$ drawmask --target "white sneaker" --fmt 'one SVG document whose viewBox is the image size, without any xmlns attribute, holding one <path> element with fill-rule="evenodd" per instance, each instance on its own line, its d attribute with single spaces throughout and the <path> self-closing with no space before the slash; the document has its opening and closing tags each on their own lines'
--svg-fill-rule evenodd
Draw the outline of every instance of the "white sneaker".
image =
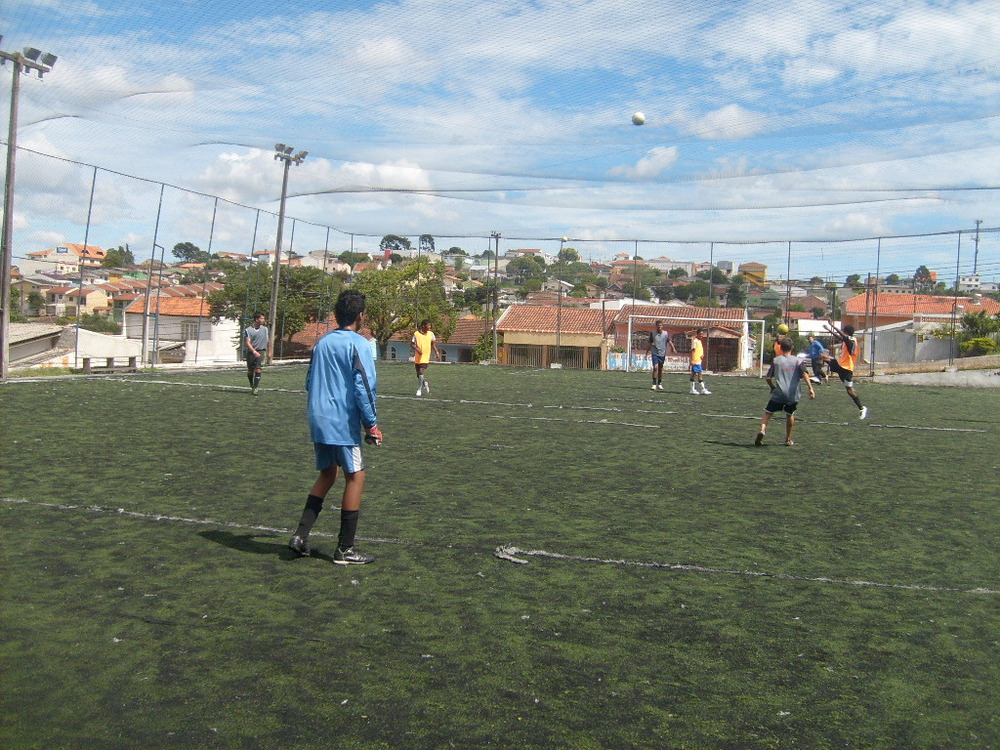
<svg viewBox="0 0 1000 750">
<path fill-rule="evenodd" d="M 422 395 L 422 390 L 419 388 L 418 388 L 415 395 L 419 397 L 420 396 Z"/>
<path fill-rule="evenodd" d="M 650 390 L 657 390 L 657 387 L 655 383 L 653 385 L 652 383 Z"/>
<path fill-rule="evenodd" d="M 703 396 L 704 395 L 711 395 L 712 392 L 707 389 L 708 388 L 703 388 L 701 392 Z"/>
<path fill-rule="evenodd" d="M 430 390 L 429 384 L 425 381 L 423 385 L 423 390 L 425 394 L 429 394 Z"/>
<path fill-rule="evenodd" d="M 662 385 L 663 384 L 657 384 L 656 389 L 659 391 L 663 391 L 664 389 Z"/>
<path fill-rule="evenodd" d="M 690 392 L 691 395 L 699 395 L 699 392 L 695 389 L 692 388 Z"/>
<path fill-rule="evenodd" d="M 866 419 L 868 410 L 867 407 L 863 406 L 860 410 L 859 418 L 860 420 L 864 420 Z"/>
</svg>

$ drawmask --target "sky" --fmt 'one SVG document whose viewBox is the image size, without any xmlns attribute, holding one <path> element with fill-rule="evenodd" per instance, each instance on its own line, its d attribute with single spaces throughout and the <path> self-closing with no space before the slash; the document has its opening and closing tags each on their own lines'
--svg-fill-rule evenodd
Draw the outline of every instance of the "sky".
<svg viewBox="0 0 1000 750">
<path fill-rule="evenodd" d="M 28 45 L 59 56 L 50 74 L 21 76 L 13 221 L 15 259 L 66 242 L 129 247 L 140 261 L 187 241 L 214 252 L 274 249 L 283 172 L 273 148 L 280 142 L 309 155 L 289 170 L 283 250 L 376 251 L 383 235 L 433 235 L 437 251 L 536 248 L 555 254 L 563 237 L 586 260 L 603 261 L 622 253 L 648 258 L 766 263 L 770 277 L 843 279 L 853 273 L 910 277 L 923 264 L 947 280 L 976 270 L 985 281 L 1000 279 L 1000 0 L 884 0 L 877 2 L 826 0 L 655 0 L 403 0 L 392 2 L 289 0 L 278 5 L 252 0 L 0 0 L 0 48 L 10 53 Z M 0 99 L 10 102 L 11 65 L 0 71 Z M 4 104 L 2 139 L 7 144 L 8 118 Z M 632 124 L 633 112 L 645 113 L 644 125 Z"/>
</svg>

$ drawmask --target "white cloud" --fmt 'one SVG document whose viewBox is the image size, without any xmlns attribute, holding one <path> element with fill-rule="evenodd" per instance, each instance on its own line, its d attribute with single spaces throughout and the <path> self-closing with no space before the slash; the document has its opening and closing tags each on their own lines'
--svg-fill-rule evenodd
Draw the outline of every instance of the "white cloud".
<svg viewBox="0 0 1000 750">
<path fill-rule="evenodd" d="M 676 146 L 670 147 L 656 147 L 652 149 L 632 167 L 615 167 L 608 172 L 613 176 L 622 176 L 636 180 L 642 180 L 658 176 L 675 163 L 678 158 L 678 150 Z"/>
</svg>

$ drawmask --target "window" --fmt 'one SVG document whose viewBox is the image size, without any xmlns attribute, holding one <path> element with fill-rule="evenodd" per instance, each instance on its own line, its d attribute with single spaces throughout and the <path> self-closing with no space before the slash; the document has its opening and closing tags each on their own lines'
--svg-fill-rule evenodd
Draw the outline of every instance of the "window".
<svg viewBox="0 0 1000 750">
<path fill-rule="evenodd" d="M 186 340 L 194 339 L 198 338 L 199 328 L 198 322 L 194 321 L 183 321 L 181 324 L 181 337 Z"/>
</svg>

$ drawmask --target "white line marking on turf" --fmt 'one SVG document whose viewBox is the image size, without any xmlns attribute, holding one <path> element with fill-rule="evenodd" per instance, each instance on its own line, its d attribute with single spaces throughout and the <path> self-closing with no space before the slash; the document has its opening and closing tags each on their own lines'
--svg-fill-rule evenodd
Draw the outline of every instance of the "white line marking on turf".
<svg viewBox="0 0 1000 750">
<path fill-rule="evenodd" d="M 530 562 L 523 557 L 540 557 L 577 562 L 584 562 L 632 567 L 655 568 L 676 571 L 752 577 L 839 585 L 934 592 L 948 592 L 974 594 L 1000 594 L 1000 590 L 984 588 L 965 589 L 929 586 L 916 584 L 901 584 L 821 577 L 811 577 L 787 574 L 715 568 L 696 565 L 633 561 L 621 559 L 610 559 L 562 554 L 543 550 L 524 550 L 512 545 L 502 545 L 497 547 L 494 553 L 497 558 L 524 565 Z"/>
<path fill-rule="evenodd" d="M 660 429 L 661 425 L 652 425 L 621 422 L 614 422 L 607 419 L 597 420 L 577 420 L 562 418 L 536 417 L 516 417 L 501 415 L 489 415 L 489 418 L 505 420 L 557 422 L 581 424 L 591 424 L 621 426 L 654 429 Z"/>
<path fill-rule="evenodd" d="M 867 422 L 863 426 L 867 428 L 902 429 L 925 431 L 959 432 L 964 433 L 986 433 L 986 430 L 967 428 L 950 428 L 940 427 L 882 424 Z M 797 413 L 796 420 L 804 424 L 839 426 L 849 426 L 853 422 L 835 422 L 809 419 Z M 703 413 L 701 416 L 712 418 L 722 418 L 752 420 L 760 420 L 759 416 L 746 415 L 716 414 Z"/>
<path fill-rule="evenodd" d="M 291 534 L 293 530 L 259 525 L 251 525 L 203 519 L 128 511 L 122 508 L 113 509 L 94 505 L 73 505 L 54 503 L 38 502 L 29 500 L 3 497 L 0 501 L 11 504 L 19 504 L 70 511 L 84 511 L 100 514 L 121 516 L 144 520 L 163 521 L 255 531 L 260 531 L 279 534 Z M 416 546 L 423 545 L 419 542 L 411 542 L 395 539 L 362 537 L 357 539 L 367 542 Z M 311 532 L 310 536 L 336 538 L 336 533 Z M 339 506 L 329 506 L 333 510 L 339 510 Z"/>
</svg>

